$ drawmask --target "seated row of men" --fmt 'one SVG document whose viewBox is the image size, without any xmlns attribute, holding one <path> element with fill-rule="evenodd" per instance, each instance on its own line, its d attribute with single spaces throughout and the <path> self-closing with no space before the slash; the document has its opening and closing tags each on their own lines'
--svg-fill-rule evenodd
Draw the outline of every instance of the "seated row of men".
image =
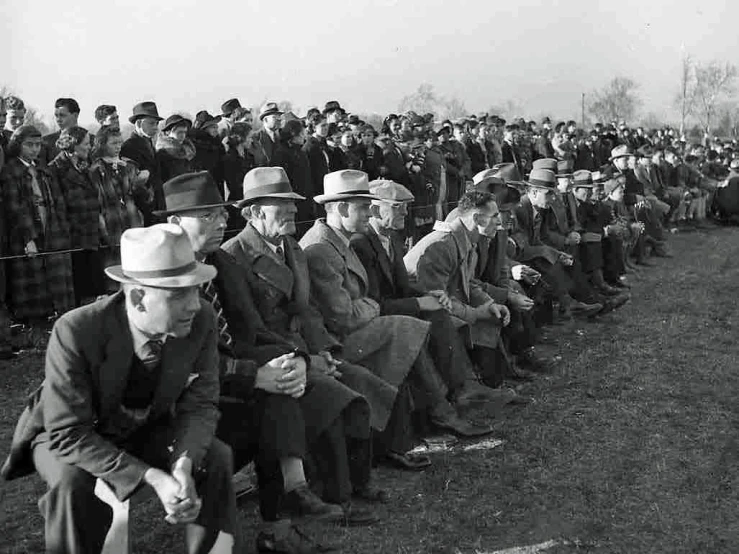
<svg viewBox="0 0 739 554">
<path fill-rule="evenodd" d="M 238 529 L 231 474 L 254 460 L 263 525 L 256 542 L 259 552 L 318 552 L 327 550 L 293 526 L 290 518 L 317 518 L 356 526 L 378 521 L 372 504 L 388 502 L 389 494 L 372 482 L 372 462 L 380 461 L 411 471 L 430 466 L 429 457 L 410 452 L 424 433 L 434 429 L 465 438 L 490 434 L 491 426 L 466 420 L 459 411 L 475 401 L 501 406 L 529 401 L 504 385 L 506 380 L 530 380 L 533 372 L 553 369 L 533 351 L 544 323 L 561 319 L 606 314 L 629 300 L 624 277 L 630 257 L 643 260 L 642 225 L 623 206 L 624 178 L 616 176 L 604 184 L 606 198 L 592 196 L 601 186 L 589 171 L 557 176 L 555 160 L 543 160 L 524 183 L 511 163 L 481 172 L 453 212 L 407 252 L 402 237 L 411 191 L 393 181 L 368 181 L 367 173 L 347 169 L 325 175 L 323 194 L 313 198 L 327 211 L 298 242 L 294 238 L 297 195 L 282 168 L 255 168 L 246 175 L 238 207 L 248 223 L 238 235 L 222 244 L 228 213 L 214 181 L 206 171 L 174 177 L 164 185 L 167 223 L 125 231 L 121 241 L 121 265 L 106 269 L 107 276 L 123 284 L 119 293 L 65 314 L 55 324 L 47 351 L 45 379 L 22 414 L 2 475 L 9 479 L 37 471 L 49 486 L 40 504 L 46 523 L 46 547 L 49 552 L 100 552 L 112 513 L 94 494 L 95 479 L 104 480 L 122 501 L 146 483 L 156 491 L 170 523 L 187 523 L 188 552 L 230 552 Z"/>
</svg>

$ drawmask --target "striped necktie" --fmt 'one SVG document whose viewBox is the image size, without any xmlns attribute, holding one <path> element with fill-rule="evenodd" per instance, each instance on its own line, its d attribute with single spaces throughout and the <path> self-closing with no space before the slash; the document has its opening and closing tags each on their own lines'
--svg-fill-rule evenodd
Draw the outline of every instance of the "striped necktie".
<svg viewBox="0 0 739 554">
<path fill-rule="evenodd" d="M 217 317 L 218 331 L 219 335 L 228 347 L 233 344 L 233 338 L 228 329 L 228 324 L 223 312 L 223 308 L 220 302 L 217 290 L 212 280 L 202 287 L 202 295 L 213 307 L 216 313 Z"/>
<path fill-rule="evenodd" d="M 151 372 L 158 368 L 161 362 L 163 342 L 156 340 L 150 340 L 141 347 L 140 355 L 141 353 L 140 359 L 147 371 Z"/>
</svg>

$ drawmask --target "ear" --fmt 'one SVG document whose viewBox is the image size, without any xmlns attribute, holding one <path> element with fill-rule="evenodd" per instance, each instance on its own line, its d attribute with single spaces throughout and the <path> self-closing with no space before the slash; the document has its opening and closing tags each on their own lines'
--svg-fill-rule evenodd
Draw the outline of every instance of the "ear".
<svg viewBox="0 0 739 554">
<path fill-rule="evenodd" d="M 261 217 L 262 213 L 261 207 L 257 204 L 251 204 L 244 208 L 247 212 L 247 218 L 255 219 L 259 219 Z"/>
<path fill-rule="evenodd" d="M 345 218 L 348 217 L 349 207 L 349 203 L 347 202 L 339 202 L 337 206 L 337 210 L 340 215 Z"/>
<path fill-rule="evenodd" d="M 167 218 L 167 222 L 171 224 L 178 225 L 180 224 L 181 220 L 180 216 L 176 215 L 172 215 Z"/>
<path fill-rule="evenodd" d="M 141 288 L 132 288 L 129 294 L 129 298 L 131 303 L 137 310 L 142 312 L 146 311 L 145 307 L 143 304 L 143 300 L 145 296 L 145 290 Z"/>
</svg>

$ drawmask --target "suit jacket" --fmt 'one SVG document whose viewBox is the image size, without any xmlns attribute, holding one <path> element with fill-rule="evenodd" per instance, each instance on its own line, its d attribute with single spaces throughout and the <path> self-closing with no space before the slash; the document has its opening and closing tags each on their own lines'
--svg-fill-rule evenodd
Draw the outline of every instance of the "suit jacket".
<svg viewBox="0 0 739 554">
<path fill-rule="evenodd" d="M 556 263 L 559 257 L 559 252 L 557 249 L 545 244 L 541 241 L 541 237 L 545 234 L 545 226 L 543 214 L 541 224 L 540 237 L 536 240 L 534 225 L 534 209 L 528 196 L 524 196 L 521 200 L 520 204 L 515 208 L 515 213 L 516 227 L 511 236 L 517 247 L 517 259 L 523 262 L 541 258 L 552 264 Z"/>
<path fill-rule="evenodd" d="M 366 233 L 362 234 L 356 233 L 351 237 L 351 245 L 366 270 L 368 278 L 368 295 L 380 304 L 382 315 L 402 314 L 420 317 L 422 313 L 415 298 L 424 295 L 422 289 L 411 286 L 408 274 L 403 260 L 404 244 L 398 235 L 393 233 L 390 238 L 392 246 L 393 258 L 391 259 L 383 247 L 374 228 L 370 227 Z"/>
<path fill-rule="evenodd" d="M 243 270 L 243 280 L 252 292 L 256 308 L 267 328 L 298 345 L 303 344 L 312 355 L 324 350 L 334 350 L 341 345 L 327 330 L 320 312 L 311 303 L 311 285 L 306 256 L 295 239 L 289 236 L 283 238 L 286 261 L 282 262 L 270 248 L 252 225 L 247 224 L 241 232 L 222 245 L 222 249 L 230 254 Z"/>
<path fill-rule="evenodd" d="M 626 177 L 626 182 L 624 190 L 624 203 L 628 206 L 634 205 L 637 201 L 636 196 L 638 195 L 645 196 L 644 186 L 636 177 L 633 170 L 627 169 L 622 172 L 616 168 L 614 172 L 614 175 L 622 173 Z"/>
<path fill-rule="evenodd" d="M 507 255 L 508 247 L 508 233 L 504 230 L 498 230 L 495 237 L 481 237 L 477 245 L 478 259 L 476 274 L 482 284 L 484 291 L 499 304 L 507 304 L 508 296 L 510 277 L 510 266 Z"/>
<path fill-rule="evenodd" d="M 562 251 L 566 250 L 565 240 L 568 234 L 573 230 L 570 224 L 568 213 L 568 207 L 566 203 L 564 194 L 555 193 L 548 210 L 543 210 L 542 241 L 555 248 Z"/>
<path fill-rule="evenodd" d="M 323 193 L 323 178 L 329 171 L 329 157 L 328 148 L 325 139 L 318 139 L 314 137 L 309 137 L 303 146 L 303 150 L 308 158 L 312 185 L 311 190 L 313 195 L 318 195 Z"/>
<path fill-rule="evenodd" d="M 425 290 L 445 290 L 452 300 L 452 315 L 470 326 L 472 334 L 472 344 L 494 348 L 497 344 L 499 328 L 493 319 L 478 319 L 477 312 L 473 309 L 492 301 L 491 297 L 484 291 L 480 282 L 475 278 L 474 271 L 477 265 L 477 256 L 475 248 L 460 218 L 450 223 L 437 221 L 432 232 L 421 239 L 404 257 L 404 263 L 412 282 L 416 283 Z"/>
<path fill-rule="evenodd" d="M 61 130 L 56 132 L 42 137 L 42 147 L 39 155 L 38 162 L 41 165 L 48 165 L 60 153 L 56 146 L 56 142 L 59 138 L 61 134 Z"/>
<path fill-rule="evenodd" d="M 277 145 L 276 144 L 269 135 L 265 129 L 261 129 L 253 135 L 252 148 L 251 150 L 254 156 L 256 167 L 267 167 L 272 165 L 272 159 Z"/>
<path fill-rule="evenodd" d="M 31 450 L 34 443 L 45 442 L 60 461 L 77 467 L 105 481 L 121 501 L 127 499 L 141 483 L 148 465 L 121 449 L 115 438 L 99 434 L 118 415 L 134 354 L 123 292 L 66 313 L 55 323 L 46 353 L 44 383 L 32 396 L 17 425 L 9 454 L 1 473 L 6 480 L 33 472 Z M 186 453 L 198 468 L 213 439 L 218 418 L 219 374 L 215 315 L 210 305 L 204 303 L 195 318 L 188 337 L 170 338 L 163 344 L 160 380 L 151 405 L 150 421 L 170 416 L 172 441 L 169 445 L 172 463 Z"/>
<path fill-rule="evenodd" d="M 524 172 L 519 154 L 516 149 L 517 148 L 506 141 L 504 141 L 501 146 L 502 152 L 502 159 L 503 163 L 514 163 L 522 176 Z"/>
<path fill-rule="evenodd" d="M 131 160 L 137 167 L 140 171 L 145 170 L 149 171 L 150 175 L 146 185 L 147 189 L 153 192 L 154 196 L 153 205 L 153 209 L 164 209 L 166 205 L 163 194 L 162 185 L 163 184 L 159 159 L 156 155 L 155 147 L 150 139 L 140 136 L 134 132 L 123 144 L 121 150 L 120 157 Z M 138 207 L 146 203 L 145 199 L 140 197 L 136 199 Z"/>
</svg>

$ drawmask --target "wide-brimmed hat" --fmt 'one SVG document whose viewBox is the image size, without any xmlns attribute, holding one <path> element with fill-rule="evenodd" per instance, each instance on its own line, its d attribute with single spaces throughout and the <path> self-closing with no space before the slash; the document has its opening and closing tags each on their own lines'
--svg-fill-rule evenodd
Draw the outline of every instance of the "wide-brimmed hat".
<svg viewBox="0 0 739 554">
<path fill-rule="evenodd" d="M 325 114 L 329 113 L 329 112 L 338 110 L 345 114 L 346 112 L 340 105 L 338 101 L 333 100 L 326 103 L 322 113 Z"/>
<path fill-rule="evenodd" d="M 493 166 L 492 170 L 494 170 L 496 176 L 502 179 L 508 184 L 515 185 L 523 185 L 524 181 L 517 167 L 514 163 L 501 163 Z"/>
<path fill-rule="evenodd" d="M 162 288 L 182 288 L 198 286 L 212 280 L 217 274 L 216 268 L 196 261 L 194 252 L 187 234 L 180 226 L 166 223 L 148 227 L 127 229 L 122 235 L 120 241 L 121 264 L 105 268 L 106 275 L 117 282 Z"/>
<path fill-rule="evenodd" d="M 591 171 L 585 170 L 577 170 L 573 175 L 573 181 L 572 188 L 593 188 L 595 187 Z"/>
<path fill-rule="evenodd" d="M 556 188 L 556 176 L 554 172 L 550 170 L 537 168 L 532 170 L 526 183 L 528 186 L 543 189 L 550 191 L 554 191 Z"/>
<path fill-rule="evenodd" d="M 651 158 L 654 154 L 655 151 L 652 145 L 646 144 L 638 148 L 636 152 L 637 152 L 638 156 L 646 158 Z"/>
<path fill-rule="evenodd" d="M 169 117 L 165 120 L 164 125 L 161 130 L 164 133 L 177 126 L 181 126 L 182 125 L 186 126 L 189 131 L 193 124 L 191 120 L 183 116 L 178 114 L 174 114 Z"/>
<path fill-rule="evenodd" d="M 162 187 L 165 199 L 165 209 L 154 211 L 154 215 L 165 216 L 188 211 L 214 208 L 233 204 L 224 201 L 211 174 L 207 170 L 179 175 L 165 182 Z"/>
<path fill-rule="evenodd" d="M 260 109 L 259 115 L 259 119 L 262 120 L 266 117 L 270 115 L 283 115 L 283 112 L 279 108 L 277 103 L 273 102 L 266 102 Z"/>
<path fill-rule="evenodd" d="M 504 211 L 509 211 L 520 202 L 521 192 L 518 188 L 511 186 L 506 186 L 504 190 L 496 192 L 496 200 L 499 210 Z"/>
<path fill-rule="evenodd" d="M 557 173 L 558 163 L 556 159 L 552 158 L 540 158 L 532 162 L 532 169 L 546 169 L 552 171 L 556 174 Z"/>
<path fill-rule="evenodd" d="M 615 175 L 610 179 L 605 182 L 604 187 L 604 191 L 606 195 L 609 195 L 619 187 L 625 187 L 625 179 L 619 175 Z"/>
<path fill-rule="evenodd" d="M 573 175 L 574 166 L 574 162 L 571 160 L 559 160 L 557 163 L 557 171 L 556 176 L 557 178 L 564 177 L 569 177 Z"/>
<path fill-rule="evenodd" d="M 377 196 L 370 193 L 368 176 L 365 172 L 357 170 L 341 170 L 326 174 L 323 180 L 323 186 L 324 194 L 315 196 L 313 200 L 320 205 L 329 202 L 348 200 L 354 198 L 366 198 L 376 200 L 381 199 Z"/>
<path fill-rule="evenodd" d="M 288 177 L 284 169 L 280 167 L 258 167 L 249 171 L 244 177 L 242 187 L 243 193 L 243 197 L 236 205 L 240 208 L 245 206 L 261 198 L 274 198 L 298 200 L 305 200 L 305 197 L 298 194 L 293 191 Z"/>
<path fill-rule="evenodd" d="M 612 161 L 618 158 L 634 156 L 635 155 L 632 147 L 626 144 L 622 144 L 615 147 L 611 150 L 611 154 L 610 159 Z"/>
<path fill-rule="evenodd" d="M 224 102 L 221 106 L 222 117 L 228 117 L 237 109 L 242 108 L 240 102 L 237 98 L 233 98 Z"/>
<path fill-rule="evenodd" d="M 415 196 L 404 186 L 391 180 L 379 179 L 369 182 L 369 189 L 372 195 L 376 195 L 379 199 L 387 202 L 402 203 L 414 202 Z"/>
<path fill-rule="evenodd" d="M 606 175 L 605 175 L 600 171 L 594 171 L 591 173 L 593 181 L 596 184 L 603 184 L 607 179 Z"/>
<path fill-rule="evenodd" d="M 136 104 L 133 109 L 132 114 L 129 118 L 129 122 L 133 124 L 139 119 L 150 117 L 160 121 L 164 119 L 159 116 L 156 104 L 152 101 L 145 101 Z"/>
<path fill-rule="evenodd" d="M 217 125 L 221 121 L 222 117 L 220 116 L 213 116 L 206 110 L 202 110 L 197 113 L 193 126 L 196 129 L 205 129 L 210 126 Z"/>
<path fill-rule="evenodd" d="M 494 193 L 496 189 L 500 189 L 506 186 L 505 184 L 505 180 L 499 176 L 497 170 L 493 169 L 487 169 L 477 173 L 477 174 L 473 176 L 473 182 L 475 190 Z"/>
</svg>

